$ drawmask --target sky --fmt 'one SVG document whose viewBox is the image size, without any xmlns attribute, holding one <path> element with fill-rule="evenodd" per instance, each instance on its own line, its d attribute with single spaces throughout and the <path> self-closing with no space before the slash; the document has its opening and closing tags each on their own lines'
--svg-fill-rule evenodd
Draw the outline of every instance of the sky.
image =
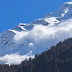
<svg viewBox="0 0 72 72">
<path fill-rule="evenodd" d="M 20 23 L 28 23 L 32 22 L 32 21 L 37 19 L 40 18 L 44 17 L 50 12 L 55 12 L 64 2 L 68 2 L 72 0 L 0 0 L 0 33 L 1 33 L 6 30 L 9 29 L 11 29 L 18 25 Z"/>
</svg>

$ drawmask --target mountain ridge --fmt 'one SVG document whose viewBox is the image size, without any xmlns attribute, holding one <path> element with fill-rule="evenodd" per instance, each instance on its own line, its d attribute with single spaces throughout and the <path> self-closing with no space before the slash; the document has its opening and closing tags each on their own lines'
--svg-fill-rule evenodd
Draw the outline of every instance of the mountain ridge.
<svg viewBox="0 0 72 72">
<path fill-rule="evenodd" d="M 49 49 L 52 45 L 56 45 L 59 42 L 65 40 L 63 39 L 71 38 L 72 36 L 71 32 L 72 28 L 72 2 L 68 2 L 64 3 L 55 13 L 50 13 L 46 16 L 48 17 L 40 18 L 32 22 L 27 24 L 23 23 L 20 23 L 19 25 L 12 29 L 9 29 L 1 34 L 0 35 L 0 60 L 4 62 L 5 63 L 9 63 L 14 64 L 10 61 L 13 61 L 13 59 L 9 60 L 6 59 L 6 61 L 3 59 L 6 58 L 6 54 L 8 54 L 10 56 L 12 54 L 16 55 L 14 54 L 16 53 L 20 56 L 27 55 L 27 53 L 30 53 L 30 55 L 29 54 L 28 57 L 29 59 L 29 56 L 33 56 L 36 54 L 40 54 L 41 52 L 45 52 L 44 51 Z M 20 62 L 21 64 L 21 61 Z"/>
</svg>

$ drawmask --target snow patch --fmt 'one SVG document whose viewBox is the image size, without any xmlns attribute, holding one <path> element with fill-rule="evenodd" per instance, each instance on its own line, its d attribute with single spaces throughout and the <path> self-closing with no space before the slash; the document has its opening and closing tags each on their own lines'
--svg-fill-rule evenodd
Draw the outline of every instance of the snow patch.
<svg viewBox="0 0 72 72">
<path fill-rule="evenodd" d="M 72 0 L 71 2 L 67 2 L 63 4 L 72 4 Z"/>
</svg>

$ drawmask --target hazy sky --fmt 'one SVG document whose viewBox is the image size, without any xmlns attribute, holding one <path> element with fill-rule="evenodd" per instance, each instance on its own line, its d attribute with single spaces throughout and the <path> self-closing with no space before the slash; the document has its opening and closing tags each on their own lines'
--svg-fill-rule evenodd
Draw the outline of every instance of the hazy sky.
<svg viewBox="0 0 72 72">
<path fill-rule="evenodd" d="M 16 26 L 20 23 L 28 23 L 36 19 L 43 17 L 50 12 L 55 12 L 61 5 L 62 4 L 65 2 L 72 1 L 70 0 L 0 0 L 0 33 L 8 29 L 14 28 Z"/>
</svg>

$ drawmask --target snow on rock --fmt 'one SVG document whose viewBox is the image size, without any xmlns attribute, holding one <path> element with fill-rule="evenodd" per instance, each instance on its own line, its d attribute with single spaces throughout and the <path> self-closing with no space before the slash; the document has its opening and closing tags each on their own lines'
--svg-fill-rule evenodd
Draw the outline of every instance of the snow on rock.
<svg viewBox="0 0 72 72">
<path fill-rule="evenodd" d="M 72 0 L 71 2 L 67 2 L 63 4 L 72 4 Z"/>
<path fill-rule="evenodd" d="M 59 20 L 64 20 L 72 17 L 72 2 L 67 2 L 63 4 L 53 15 L 59 18 L 57 19 Z"/>
</svg>

